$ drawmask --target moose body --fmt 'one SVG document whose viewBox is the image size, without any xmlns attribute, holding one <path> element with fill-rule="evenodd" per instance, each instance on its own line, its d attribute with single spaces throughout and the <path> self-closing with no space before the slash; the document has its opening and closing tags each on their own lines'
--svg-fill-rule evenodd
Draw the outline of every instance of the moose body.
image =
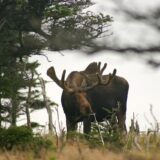
<svg viewBox="0 0 160 160">
<path fill-rule="evenodd" d="M 126 117 L 127 99 L 129 86 L 127 80 L 121 77 L 115 75 L 115 73 L 107 75 L 96 76 L 101 72 L 103 72 L 106 66 L 104 65 L 100 72 L 100 67 L 94 62 L 89 65 L 84 71 L 80 72 L 75 71 L 70 73 L 65 82 L 64 80 L 65 74 L 64 73 L 60 82 L 57 77 L 53 68 L 48 70 L 47 74 L 63 89 L 61 100 L 63 109 L 66 116 L 67 131 L 71 131 L 76 130 L 77 124 L 79 122 L 83 122 L 83 126 L 84 133 L 89 133 L 91 128 L 91 122 L 94 122 L 96 117 L 97 122 L 103 122 L 105 118 L 109 120 L 112 116 L 112 111 L 117 110 L 116 115 L 118 122 L 119 128 L 126 131 L 125 121 Z M 94 113 L 95 117 L 94 117 L 92 113 Z"/>
<path fill-rule="evenodd" d="M 85 92 L 86 96 L 87 97 L 85 97 L 89 103 L 91 108 L 91 112 L 95 113 L 96 119 L 98 122 L 102 122 L 106 119 L 111 119 L 113 111 L 117 111 L 117 116 L 119 128 L 123 130 L 126 130 L 125 122 L 126 116 L 127 100 L 128 90 L 129 86 L 127 81 L 123 78 L 121 77 L 115 76 L 112 80 L 108 85 L 104 86 L 99 85 Z M 76 99 L 76 95 L 72 95 L 65 91 L 63 91 L 61 100 L 63 109 L 66 116 L 66 120 L 67 128 L 68 131 L 75 130 L 78 122 L 83 122 L 84 124 L 84 132 L 86 133 L 90 132 L 91 122 L 95 122 L 95 117 L 93 116 L 84 115 L 80 110 L 79 104 Z M 104 78 L 108 78 L 108 74 L 102 77 Z"/>
</svg>

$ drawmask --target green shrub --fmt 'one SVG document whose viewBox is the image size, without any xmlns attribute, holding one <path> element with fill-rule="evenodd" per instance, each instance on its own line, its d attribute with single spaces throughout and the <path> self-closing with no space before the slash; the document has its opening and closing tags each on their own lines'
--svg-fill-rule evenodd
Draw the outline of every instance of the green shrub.
<svg viewBox="0 0 160 160">
<path fill-rule="evenodd" d="M 52 141 L 46 138 L 39 135 L 36 135 L 33 139 L 33 140 L 30 147 L 33 149 L 35 153 L 37 153 L 43 148 L 47 149 L 51 148 L 53 143 L 52 142 Z"/>
<path fill-rule="evenodd" d="M 33 137 L 33 133 L 32 130 L 26 127 L 22 126 L 23 127 L 11 127 L 7 129 L 1 129 L 0 132 L 0 147 L 3 148 L 5 147 L 7 149 L 12 149 L 13 146 L 24 146 L 32 141 Z"/>
<path fill-rule="evenodd" d="M 118 130 L 111 128 L 111 126 L 107 124 L 101 123 L 99 123 L 98 126 L 94 124 L 92 125 L 92 129 L 90 134 L 89 137 L 88 141 L 92 144 L 91 145 L 96 147 L 100 145 L 100 146 L 104 145 L 102 143 L 102 139 L 105 145 L 105 146 L 109 144 L 113 146 L 115 146 L 119 148 L 123 147 L 123 142 L 121 138 L 123 138 L 120 136 L 122 136 Z M 101 136 L 103 138 L 101 139 Z M 99 126 L 99 130 L 98 128 Z"/>
<path fill-rule="evenodd" d="M 52 141 L 38 134 L 35 135 L 31 129 L 25 126 L 21 126 L 19 127 L 11 127 L 7 129 L 0 129 L 0 148 L 11 149 L 14 147 L 18 147 L 20 149 L 31 149 L 36 152 L 43 148 L 47 149 L 52 146 Z"/>
</svg>

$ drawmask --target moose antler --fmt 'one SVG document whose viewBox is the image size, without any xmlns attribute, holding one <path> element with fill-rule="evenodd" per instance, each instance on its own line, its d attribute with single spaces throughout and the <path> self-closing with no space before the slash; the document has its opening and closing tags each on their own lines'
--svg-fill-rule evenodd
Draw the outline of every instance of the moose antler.
<svg viewBox="0 0 160 160">
<path fill-rule="evenodd" d="M 99 62 L 98 65 L 98 69 L 100 74 L 102 75 L 107 66 L 107 63 L 104 63 L 104 65 L 101 70 L 101 62 Z"/>
<path fill-rule="evenodd" d="M 99 73 L 96 74 L 96 75 L 98 79 L 98 81 L 89 86 L 86 87 L 81 90 L 86 91 L 95 87 L 99 85 L 108 85 L 114 77 L 116 74 L 116 69 L 114 69 L 112 75 L 110 72 L 109 77 L 106 82 L 104 79 L 103 81 L 103 75 Z M 105 70 L 103 68 L 106 68 L 106 65 L 104 65 L 104 67 L 101 69 Z"/>
<path fill-rule="evenodd" d="M 94 78 L 97 78 L 96 82 L 93 82 L 91 85 L 83 87 L 77 87 L 75 91 L 75 88 L 72 88 L 68 86 L 65 80 L 66 69 L 65 71 L 64 69 L 61 77 L 61 80 L 58 79 L 56 74 L 55 71 L 54 67 L 50 67 L 47 71 L 47 75 L 60 87 L 65 90 L 66 90 L 70 93 L 72 93 L 79 90 L 80 91 L 86 91 L 95 87 L 98 85 L 108 85 L 114 77 L 116 74 L 116 69 L 114 69 L 112 74 L 110 73 L 107 80 L 105 80 L 104 81 L 103 76 L 102 74 L 105 69 L 107 65 L 105 62 L 104 67 L 103 65 L 102 69 L 100 69 L 101 63 L 100 61 L 98 65 L 99 71 L 99 72 L 93 75 L 94 74 L 91 74 L 89 75 L 82 72 L 79 72 L 81 75 L 82 73 L 85 78 L 83 79 L 89 81 L 92 76 L 94 76 Z"/>
<path fill-rule="evenodd" d="M 101 77 L 100 76 L 101 80 L 99 80 L 101 85 L 108 85 L 114 77 L 116 74 L 117 70 L 115 69 L 114 68 L 112 75 L 110 72 L 109 77 L 107 81 L 101 79 L 103 78 Z"/>
<path fill-rule="evenodd" d="M 74 92 L 73 89 L 72 89 L 68 87 L 67 86 L 65 80 L 66 69 L 65 71 L 64 69 L 61 77 L 61 80 L 58 79 L 55 71 L 54 67 L 50 67 L 47 71 L 47 75 L 60 87 L 63 89 L 67 90 L 69 92 Z"/>
</svg>

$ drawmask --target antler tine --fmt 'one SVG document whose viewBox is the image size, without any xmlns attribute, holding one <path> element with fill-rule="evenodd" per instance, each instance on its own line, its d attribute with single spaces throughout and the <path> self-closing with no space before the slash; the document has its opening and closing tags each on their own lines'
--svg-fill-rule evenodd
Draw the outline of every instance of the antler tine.
<svg viewBox="0 0 160 160">
<path fill-rule="evenodd" d="M 61 78 L 61 84 L 63 87 L 64 89 L 65 83 L 65 78 L 66 70 L 63 70 L 63 72 Z"/>
<path fill-rule="evenodd" d="M 102 81 L 102 75 L 98 73 L 96 74 L 98 79 L 98 83 L 97 84 L 101 83 Z"/>
<path fill-rule="evenodd" d="M 47 75 L 59 86 L 63 89 L 64 89 L 65 85 L 64 86 L 65 80 L 65 76 L 66 70 L 63 71 L 61 80 L 58 79 L 55 71 L 54 67 L 50 67 L 47 71 Z"/>
<path fill-rule="evenodd" d="M 55 78 L 56 76 L 57 78 L 54 67 L 50 67 L 49 69 L 48 67 L 47 74 L 53 81 Z"/>
<path fill-rule="evenodd" d="M 83 91 L 86 91 L 91 89 L 99 85 L 108 85 L 112 79 L 113 79 L 116 74 L 116 69 L 114 69 L 112 74 L 109 74 L 109 78 L 107 82 L 105 82 L 102 78 L 103 75 L 102 75 L 99 73 L 96 74 L 98 79 L 98 81 L 94 83 L 90 86 L 84 88 Z M 105 70 L 106 64 L 104 65 L 105 67 L 103 67 Z"/>
<path fill-rule="evenodd" d="M 58 79 L 56 74 L 55 71 L 54 67 L 50 67 L 47 71 L 47 75 L 60 87 L 65 90 L 66 90 L 70 93 L 73 93 L 74 91 L 74 89 L 68 87 L 65 81 L 65 78 L 66 70 L 63 70 L 62 77 L 61 75 L 61 80 Z"/>
<path fill-rule="evenodd" d="M 101 73 L 96 73 L 96 75 L 98 79 L 98 81 L 94 83 L 90 86 L 84 88 L 83 90 L 86 91 L 91 89 L 97 86 L 97 85 L 102 83 L 102 77 L 100 76 L 103 76 L 99 74 Z"/>
<path fill-rule="evenodd" d="M 98 70 L 100 73 L 101 62 L 98 62 Z"/>
<path fill-rule="evenodd" d="M 116 74 L 117 70 L 115 69 L 114 68 L 112 75 L 110 72 L 109 77 L 109 78 L 107 82 L 105 82 L 102 78 L 103 75 L 101 74 L 97 74 L 98 82 L 92 85 L 92 87 L 94 87 L 98 85 L 98 84 L 103 85 L 108 85 L 114 77 Z M 106 64 L 105 64 L 103 68 L 107 67 L 106 66 Z"/>
<path fill-rule="evenodd" d="M 61 87 L 66 90 L 70 93 L 73 93 L 74 91 L 74 89 L 68 87 L 65 81 L 65 79 L 66 69 L 65 71 L 64 69 L 62 74 L 60 84 L 61 82 Z"/>
<path fill-rule="evenodd" d="M 107 66 L 107 64 L 106 62 L 100 71 L 101 76 L 102 75 Z"/>
<path fill-rule="evenodd" d="M 108 85 L 112 79 L 113 79 L 116 74 L 117 70 L 115 69 L 114 69 L 112 75 L 110 72 L 109 77 L 109 78 L 107 82 L 104 83 L 104 85 Z"/>
</svg>

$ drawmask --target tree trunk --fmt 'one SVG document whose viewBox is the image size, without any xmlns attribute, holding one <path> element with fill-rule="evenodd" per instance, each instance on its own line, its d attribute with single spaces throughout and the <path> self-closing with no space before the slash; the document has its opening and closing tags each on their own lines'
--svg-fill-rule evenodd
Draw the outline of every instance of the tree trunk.
<svg viewBox="0 0 160 160">
<path fill-rule="evenodd" d="M 27 124 L 28 127 L 31 128 L 31 124 L 30 117 L 29 107 L 27 103 L 26 108 L 26 112 Z"/>
<path fill-rule="evenodd" d="M 2 128 L 2 109 L 1 98 L 0 99 L 0 128 Z"/>
<path fill-rule="evenodd" d="M 49 123 L 48 121 L 49 132 L 52 133 L 53 133 L 53 128 L 52 119 L 53 121 L 52 115 L 52 111 L 48 103 L 48 100 L 46 94 L 45 83 L 43 79 L 42 78 L 40 79 L 42 90 L 43 98 L 45 103 L 45 107 L 47 111 L 48 115 L 48 119 Z"/>
<path fill-rule="evenodd" d="M 28 95 L 26 105 L 26 106 L 25 110 L 26 108 L 25 112 L 26 111 L 27 125 L 30 129 L 31 128 L 31 124 L 30 115 L 29 108 L 31 96 L 31 86 L 29 85 L 28 91 Z"/>
<path fill-rule="evenodd" d="M 17 116 L 17 102 L 16 98 L 12 98 L 11 101 L 11 126 L 16 126 Z"/>
</svg>

